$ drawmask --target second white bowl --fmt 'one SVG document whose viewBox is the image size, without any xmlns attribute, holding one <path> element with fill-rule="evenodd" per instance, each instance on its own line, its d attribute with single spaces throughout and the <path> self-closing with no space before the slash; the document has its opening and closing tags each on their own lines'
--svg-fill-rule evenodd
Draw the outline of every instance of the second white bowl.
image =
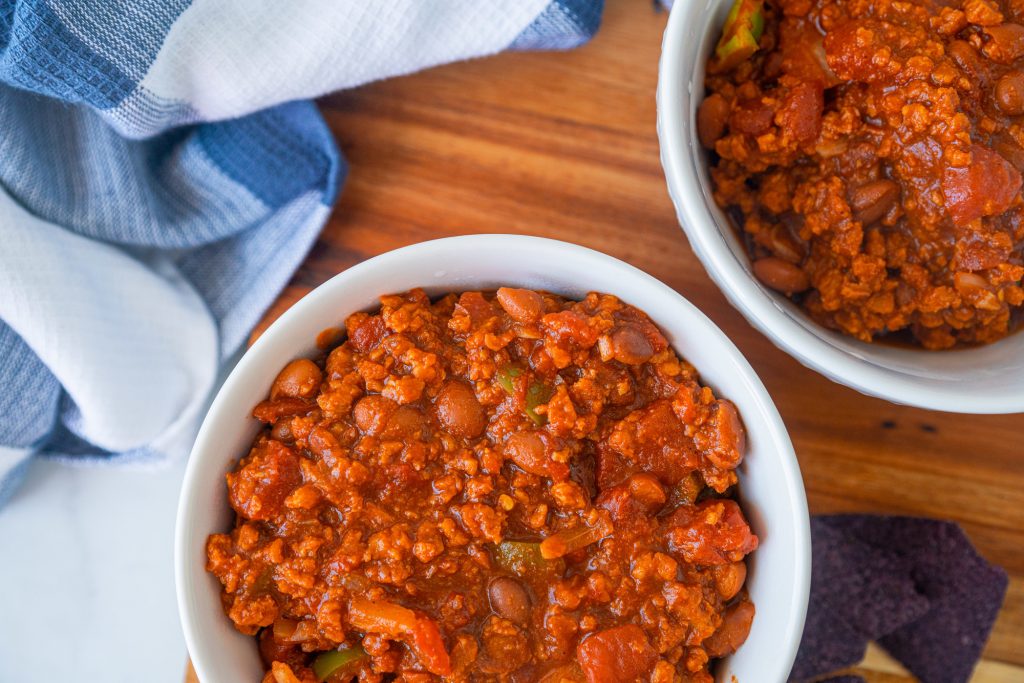
<svg viewBox="0 0 1024 683">
<path fill-rule="evenodd" d="M 749 258 L 731 224 L 713 200 L 707 155 L 697 140 L 695 114 L 704 94 L 705 64 L 717 40 L 733 0 L 688 0 L 674 4 L 664 37 L 658 84 L 658 123 L 662 160 L 668 185 L 681 224 L 698 258 L 735 307 L 769 339 L 807 366 L 837 382 L 894 402 L 945 411 L 967 413 L 1007 413 L 1024 411 L 1024 333 L 1015 334 L 989 346 L 951 351 L 932 351 L 861 342 L 822 327 L 789 300 L 761 285 L 751 273 Z"/>
</svg>

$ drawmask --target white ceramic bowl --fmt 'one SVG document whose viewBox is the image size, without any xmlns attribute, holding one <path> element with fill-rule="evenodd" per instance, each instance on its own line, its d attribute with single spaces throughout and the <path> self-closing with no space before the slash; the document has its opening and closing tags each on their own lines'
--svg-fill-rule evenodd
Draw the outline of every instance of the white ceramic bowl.
<svg viewBox="0 0 1024 683">
<path fill-rule="evenodd" d="M 894 402 L 945 411 L 967 413 L 1007 413 L 1024 411 L 1024 334 L 1016 334 L 986 347 L 940 352 L 864 343 L 820 326 L 784 297 L 761 285 L 751 273 L 749 259 L 729 222 L 713 200 L 706 156 L 696 137 L 695 113 L 704 95 L 705 66 L 733 0 L 683 0 L 674 4 L 664 37 L 658 85 L 658 124 L 662 161 L 676 212 L 694 250 L 711 276 L 738 310 L 773 342 L 807 366 L 840 383 Z"/>
<path fill-rule="evenodd" d="M 381 255 L 344 271 L 306 296 L 274 323 L 244 355 L 215 398 L 202 426 L 188 464 L 178 508 L 175 550 L 177 599 L 188 647 L 201 683 L 257 682 L 263 674 L 254 639 L 237 633 L 221 609 L 219 582 L 204 570 L 206 536 L 229 529 L 234 518 L 228 504 L 224 475 L 247 450 L 260 425 L 250 415 L 251 407 L 265 396 L 277 372 L 288 360 L 313 353 L 318 332 L 341 323 L 349 313 L 379 307 L 378 296 L 422 286 L 432 295 L 470 289 L 493 289 L 504 284 L 543 289 L 577 298 L 592 290 L 611 293 L 649 313 L 678 352 L 698 368 L 705 383 L 737 405 L 748 432 L 748 453 L 739 470 L 744 509 L 762 544 L 752 557 L 748 585 L 757 612 L 748 641 L 718 672 L 718 681 L 773 683 L 786 680 L 800 640 L 808 596 L 810 564 L 809 522 L 804 490 L 796 458 L 783 423 L 763 385 L 736 348 L 711 321 L 669 287 L 633 267 L 601 253 L 563 242 L 519 236 L 492 235 L 451 238 L 418 244 Z"/>
</svg>

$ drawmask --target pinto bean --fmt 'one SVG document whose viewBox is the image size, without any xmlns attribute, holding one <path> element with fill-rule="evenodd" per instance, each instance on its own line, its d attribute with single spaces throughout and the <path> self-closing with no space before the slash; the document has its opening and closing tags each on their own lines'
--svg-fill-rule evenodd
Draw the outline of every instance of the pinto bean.
<svg viewBox="0 0 1024 683">
<path fill-rule="evenodd" d="M 633 325 L 624 325 L 612 333 L 610 341 L 613 357 L 620 362 L 629 365 L 639 365 L 649 360 L 655 354 L 651 343 L 643 332 Z"/>
<path fill-rule="evenodd" d="M 296 359 L 287 364 L 280 372 L 272 384 L 270 395 L 271 400 L 281 397 L 290 397 L 309 398 L 315 395 L 319 388 L 322 380 L 322 372 L 318 366 L 309 359 Z"/>
<path fill-rule="evenodd" d="M 386 428 L 383 433 L 384 437 L 405 440 L 417 438 L 423 435 L 426 425 L 425 415 L 417 407 L 410 405 L 404 405 L 398 407 L 390 417 Z"/>
<path fill-rule="evenodd" d="M 282 397 L 275 400 L 263 401 L 253 408 L 253 417 L 268 424 L 273 424 L 285 417 L 306 414 L 311 410 L 311 404 L 308 400 L 290 397 Z"/>
<path fill-rule="evenodd" d="M 312 430 L 307 438 L 309 450 L 320 459 L 325 461 L 329 464 L 333 463 L 341 453 L 341 446 L 336 436 L 330 431 L 321 426 L 317 426 Z"/>
<path fill-rule="evenodd" d="M 973 47 L 967 42 L 963 40 L 955 40 L 946 45 L 946 52 L 960 68 L 964 70 L 971 78 L 978 78 L 984 69 L 980 57 Z"/>
<path fill-rule="evenodd" d="M 529 622 L 530 604 L 530 599 L 524 587 L 517 581 L 509 577 L 501 576 L 491 580 L 488 586 L 488 597 L 492 611 L 497 615 L 521 626 L 525 626 Z"/>
<path fill-rule="evenodd" d="M 730 469 L 735 468 L 742 459 L 746 443 L 745 431 L 737 409 L 733 403 L 726 399 L 719 399 L 713 405 L 710 426 L 711 447 L 706 455 L 718 467 Z"/>
<path fill-rule="evenodd" d="M 753 262 L 752 267 L 755 276 L 765 285 L 780 292 L 790 294 L 801 292 L 809 288 L 810 284 L 806 275 L 798 266 L 776 257 L 764 257 Z"/>
<path fill-rule="evenodd" d="M 529 473 L 550 478 L 561 481 L 568 477 L 569 467 L 563 463 L 554 461 L 549 456 L 547 446 L 538 432 L 526 430 L 514 433 L 506 441 L 504 445 L 504 455 L 519 467 Z"/>
<path fill-rule="evenodd" d="M 854 219 L 865 225 L 870 224 L 882 219 L 896 203 L 900 196 L 900 186 L 892 180 L 880 179 L 859 186 L 850 192 L 849 200 Z"/>
<path fill-rule="evenodd" d="M 713 149 L 716 141 L 724 134 L 730 112 L 728 103 L 722 95 L 714 93 L 702 101 L 697 112 L 697 129 L 699 141 L 705 148 Z"/>
<path fill-rule="evenodd" d="M 1019 172 L 1024 170 L 1024 150 L 1012 139 L 1007 136 L 1001 139 L 995 137 L 992 142 L 992 148 L 1001 156 L 1008 161 Z M 1021 112 L 1024 113 L 1024 108 Z"/>
<path fill-rule="evenodd" d="M 438 395 L 434 405 L 437 418 L 441 425 L 453 435 L 465 438 L 473 438 L 480 435 L 486 426 L 486 416 L 483 408 L 477 399 L 474 390 L 465 383 L 456 380 L 447 382 L 442 388 Z"/>
<path fill-rule="evenodd" d="M 994 93 L 995 103 L 999 110 L 1005 114 L 1013 116 L 1024 114 L 1024 73 L 1017 71 L 1012 71 L 1003 75 L 996 83 Z"/>
<path fill-rule="evenodd" d="M 390 399 L 379 395 L 369 395 L 360 399 L 353 408 L 353 414 L 357 427 L 364 433 L 372 436 L 376 436 L 383 432 L 391 416 L 397 408 L 397 404 Z"/>
<path fill-rule="evenodd" d="M 768 247 L 773 255 L 785 261 L 795 264 L 799 264 L 804 256 L 804 248 L 790 235 L 790 231 L 784 225 L 779 225 L 771 232 Z"/>
<path fill-rule="evenodd" d="M 531 431 L 521 431 L 511 435 L 505 443 L 504 450 L 507 457 L 525 471 L 542 476 L 546 475 L 548 458 L 544 442 L 538 433 Z"/>
<path fill-rule="evenodd" d="M 279 441 L 288 442 L 293 440 L 294 436 L 292 432 L 290 420 L 282 420 L 275 423 L 272 429 L 272 436 Z"/>
<path fill-rule="evenodd" d="M 982 46 L 982 52 L 993 61 L 1002 64 L 1010 64 L 1024 55 L 1024 26 L 1014 23 L 1005 23 L 983 29 L 990 40 Z"/>
<path fill-rule="evenodd" d="M 725 613 L 722 624 L 717 631 L 704 641 L 703 645 L 709 656 L 713 658 L 723 657 L 733 653 L 743 644 L 749 634 L 755 611 L 754 605 L 746 599 L 730 606 Z"/>
<path fill-rule="evenodd" d="M 348 326 L 348 333 L 351 344 L 361 353 L 366 353 L 378 344 L 388 332 L 382 316 L 376 315 L 366 317 Z"/>
<path fill-rule="evenodd" d="M 717 591 L 724 600 L 730 600 L 738 594 L 745 581 L 747 571 L 745 562 L 741 561 L 728 564 L 712 566 L 711 569 Z"/>
<path fill-rule="evenodd" d="M 502 287 L 497 290 L 496 298 L 503 309 L 516 321 L 525 324 L 536 322 L 541 316 L 544 310 L 544 301 L 540 294 L 531 290 Z"/>
</svg>

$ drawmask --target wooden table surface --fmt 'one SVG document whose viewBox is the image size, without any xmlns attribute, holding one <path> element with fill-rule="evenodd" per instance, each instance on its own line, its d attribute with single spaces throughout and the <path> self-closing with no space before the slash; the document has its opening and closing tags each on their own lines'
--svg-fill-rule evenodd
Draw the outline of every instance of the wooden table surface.
<svg viewBox="0 0 1024 683">
<path fill-rule="evenodd" d="M 566 53 L 509 53 L 377 83 L 322 99 L 321 108 L 351 167 L 346 187 L 321 237 L 261 328 L 312 288 L 355 263 L 388 250 L 429 239 L 471 233 L 522 233 L 571 241 L 621 258 L 667 283 L 705 312 L 737 345 L 767 386 L 790 432 L 801 465 L 812 513 L 867 512 L 946 518 L 959 522 L 984 556 L 1008 570 L 1011 587 L 974 681 L 1024 681 L 1024 416 L 963 416 L 902 407 L 856 393 L 805 368 L 750 326 L 710 280 L 689 247 L 675 217 L 660 166 L 656 128 L 655 93 L 661 37 L 668 15 L 654 11 L 647 0 L 608 0 L 603 28 L 588 46 Z M 913 681 L 879 651 L 872 650 L 862 667 L 874 681 Z"/>
</svg>

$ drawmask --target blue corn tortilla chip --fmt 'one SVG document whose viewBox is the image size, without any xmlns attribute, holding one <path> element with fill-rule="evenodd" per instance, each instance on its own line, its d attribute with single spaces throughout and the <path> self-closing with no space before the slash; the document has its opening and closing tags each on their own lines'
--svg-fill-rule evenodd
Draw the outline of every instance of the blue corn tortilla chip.
<svg viewBox="0 0 1024 683">
<path fill-rule="evenodd" d="M 848 516 L 826 517 L 829 526 L 861 542 L 897 553 L 901 558 L 920 595 L 928 600 L 928 612 L 875 640 L 924 683 L 962 683 L 968 681 L 985 645 L 1006 593 L 1008 578 L 1003 570 L 988 563 L 976 551 L 961 528 L 952 522 L 902 517 Z"/>
<path fill-rule="evenodd" d="M 789 680 L 801 683 L 817 679 L 820 675 L 850 667 L 862 660 L 866 651 L 867 641 L 841 621 L 830 618 L 812 620 L 810 611 L 799 650 Z"/>
<path fill-rule="evenodd" d="M 824 676 L 860 663 L 869 641 L 877 641 L 924 683 L 966 683 L 974 669 L 1005 596 L 1008 580 L 1005 572 L 982 559 L 963 532 L 955 523 L 915 518 L 860 515 L 817 516 L 811 521 L 813 552 L 811 597 L 803 639 L 791 677 L 792 681 L 818 680 Z M 829 678 L 830 683 L 862 680 L 854 675 Z"/>
<path fill-rule="evenodd" d="M 831 517 L 817 517 L 812 520 L 812 579 L 810 604 L 800 649 L 790 678 L 795 681 L 809 680 L 856 664 L 862 660 L 868 643 L 924 615 L 928 609 L 928 601 L 918 593 L 913 580 L 899 555 L 859 540 L 831 526 Z"/>
<path fill-rule="evenodd" d="M 854 675 L 843 675 L 822 680 L 818 683 L 866 683 L 864 678 Z"/>
</svg>

